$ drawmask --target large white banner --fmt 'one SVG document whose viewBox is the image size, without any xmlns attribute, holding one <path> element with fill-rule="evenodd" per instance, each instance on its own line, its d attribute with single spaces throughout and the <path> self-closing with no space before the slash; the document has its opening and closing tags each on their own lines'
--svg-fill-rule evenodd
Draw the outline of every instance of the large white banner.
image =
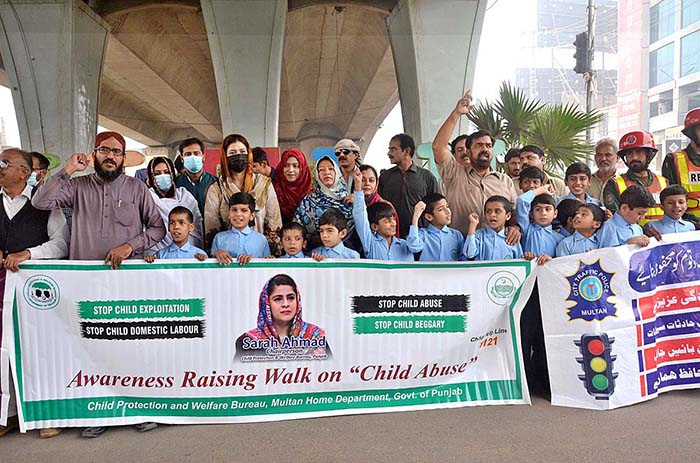
<svg viewBox="0 0 700 463">
<path fill-rule="evenodd" d="M 611 409 L 647 400 L 665 391 L 700 387 L 700 238 L 696 232 L 664 235 L 663 240 L 648 247 L 628 246 L 598 250 L 554 260 L 537 269 L 553 404 L 594 409 Z"/>
<path fill-rule="evenodd" d="M 471 263 L 393 263 L 366 261 L 256 261 L 244 267 L 180 261 L 127 262 L 116 272 L 94 262 L 37 262 L 24 264 L 18 273 L 8 274 L 4 318 L 3 348 L 9 353 L 15 376 L 21 428 L 116 425 L 153 421 L 168 423 L 248 422 L 345 414 L 491 404 L 529 404 L 519 344 L 519 316 L 535 282 L 530 263 L 522 261 Z"/>
</svg>

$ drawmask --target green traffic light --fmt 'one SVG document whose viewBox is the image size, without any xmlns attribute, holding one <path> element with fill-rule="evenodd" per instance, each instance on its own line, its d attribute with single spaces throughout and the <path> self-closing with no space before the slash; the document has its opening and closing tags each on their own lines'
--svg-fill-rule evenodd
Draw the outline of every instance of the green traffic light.
<svg viewBox="0 0 700 463">
<path fill-rule="evenodd" d="M 607 377 L 601 374 L 598 374 L 593 377 L 591 382 L 594 387 L 598 390 L 602 391 L 607 389 L 609 384 Z"/>
</svg>

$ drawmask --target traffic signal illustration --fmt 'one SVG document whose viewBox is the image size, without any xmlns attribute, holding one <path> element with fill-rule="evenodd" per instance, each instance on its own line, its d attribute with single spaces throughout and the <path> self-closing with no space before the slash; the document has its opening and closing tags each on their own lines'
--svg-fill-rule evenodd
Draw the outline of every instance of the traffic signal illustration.
<svg viewBox="0 0 700 463">
<path fill-rule="evenodd" d="M 588 32 L 582 32 L 577 34 L 573 43 L 575 50 L 574 57 L 576 61 L 574 69 L 575 73 L 580 74 L 584 74 L 590 71 L 588 43 Z"/>
<path fill-rule="evenodd" d="M 575 340 L 574 344 L 579 347 L 582 357 L 576 358 L 577 362 L 581 364 L 584 374 L 577 376 L 584 382 L 587 392 L 598 400 L 608 400 L 610 396 L 614 393 L 615 383 L 618 373 L 613 372 L 613 363 L 618 356 L 611 354 L 611 346 L 614 342 L 614 338 L 610 337 L 605 333 L 598 333 L 594 334 L 585 334 L 581 336 L 580 340 Z"/>
</svg>

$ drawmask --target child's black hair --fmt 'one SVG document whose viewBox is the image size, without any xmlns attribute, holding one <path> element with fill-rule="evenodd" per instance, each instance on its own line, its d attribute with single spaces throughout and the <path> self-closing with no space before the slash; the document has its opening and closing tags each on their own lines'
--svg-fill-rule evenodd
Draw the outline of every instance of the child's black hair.
<svg viewBox="0 0 700 463">
<path fill-rule="evenodd" d="M 255 198 L 248 193 L 239 192 L 232 195 L 229 200 L 229 207 L 236 205 L 247 205 L 251 212 L 255 213 Z"/>
<path fill-rule="evenodd" d="M 530 179 L 539 180 L 543 183 L 545 178 L 544 173 L 541 169 L 533 166 L 529 166 L 521 170 L 519 177 L 519 182 L 522 182 L 525 178 Z"/>
<path fill-rule="evenodd" d="M 189 223 L 193 223 L 194 219 L 193 214 L 191 210 L 183 206 L 177 206 L 170 210 L 168 217 L 169 221 L 171 219 L 173 215 L 182 214 L 186 215 L 189 222 Z"/>
<path fill-rule="evenodd" d="M 534 209 L 535 206 L 540 205 L 550 205 L 556 208 L 556 202 L 553 196 L 547 193 L 542 194 L 538 195 L 533 199 L 531 204 L 531 208 Z"/>
<path fill-rule="evenodd" d="M 573 218 L 579 206 L 582 205 L 581 201 L 574 199 L 563 199 L 557 207 L 557 220 L 560 222 L 561 226 L 565 228 L 569 218 Z"/>
<path fill-rule="evenodd" d="M 591 180 L 592 174 L 590 168 L 585 164 L 579 162 L 575 162 L 569 166 L 566 170 L 565 175 L 566 180 L 570 175 L 585 174 Z"/>
<path fill-rule="evenodd" d="M 513 213 L 513 205 L 508 199 L 503 196 L 499 195 L 494 195 L 489 197 L 484 204 L 484 209 L 485 211 L 486 204 L 490 203 L 495 202 L 501 203 L 506 213 Z"/>
<path fill-rule="evenodd" d="M 386 218 L 390 218 L 394 217 L 394 211 L 390 204 L 383 202 L 377 202 L 367 207 L 368 220 L 370 224 L 378 225 L 380 220 Z"/>
<path fill-rule="evenodd" d="M 602 208 L 594 204 L 585 203 L 578 206 L 577 210 L 583 208 L 588 209 L 592 213 L 594 220 L 599 222 L 602 225 L 606 218 L 605 213 Z"/>
<path fill-rule="evenodd" d="M 322 214 L 319 220 L 319 226 L 330 225 L 336 228 L 339 232 L 347 229 L 347 220 L 340 210 L 333 208 L 329 208 Z"/>
<path fill-rule="evenodd" d="M 655 200 L 648 190 L 638 185 L 633 185 L 625 189 L 620 196 L 619 201 L 620 205 L 625 204 L 631 209 L 642 208 L 650 208 L 655 206 Z"/>
<path fill-rule="evenodd" d="M 669 196 L 681 195 L 685 196 L 687 201 L 688 196 L 688 192 L 685 188 L 680 185 L 670 185 L 661 191 L 660 196 L 660 202 L 663 203 L 665 199 Z"/>
<path fill-rule="evenodd" d="M 446 198 L 442 194 L 436 193 L 430 193 L 421 199 L 427 205 L 424 212 L 429 214 L 433 214 L 435 204 Z"/>
<path fill-rule="evenodd" d="M 305 236 L 305 229 L 302 225 L 297 222 L 290 221 L 290 222 L 285 223 L 282 227 L 280 233 L 280 237 L 283 237 L 285 232 L 288 231 L 297 231 L 301 232 L 303 239 Z"/>
</svg>

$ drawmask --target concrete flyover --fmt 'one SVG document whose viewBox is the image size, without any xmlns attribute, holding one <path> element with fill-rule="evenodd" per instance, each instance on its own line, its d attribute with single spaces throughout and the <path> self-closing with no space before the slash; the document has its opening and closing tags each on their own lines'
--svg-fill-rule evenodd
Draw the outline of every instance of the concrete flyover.
<svg viewBox="0 0 700 463">
<path fill-rule="evenodd" d="M 23 147 L 65 155 L 88 148 L 98 123 L 151 146 L 168 146 L 170 150 L 186 137 L 195 136 L 217 146 L 224 133 L 242 132 L 256 145 L 300 147 L 306 152 L 339 137 L 353 138 L 365 149 L 379 126 L 400 98 L 403 103 L 405 128 L 420 142 L 428 142 L 458 95 L 471 84 L 486 0 L 375 0 L 336 1 L 314 0 L 50 0 L 0 0 L 0 83 L 12 87 Z"/>
</svg>

